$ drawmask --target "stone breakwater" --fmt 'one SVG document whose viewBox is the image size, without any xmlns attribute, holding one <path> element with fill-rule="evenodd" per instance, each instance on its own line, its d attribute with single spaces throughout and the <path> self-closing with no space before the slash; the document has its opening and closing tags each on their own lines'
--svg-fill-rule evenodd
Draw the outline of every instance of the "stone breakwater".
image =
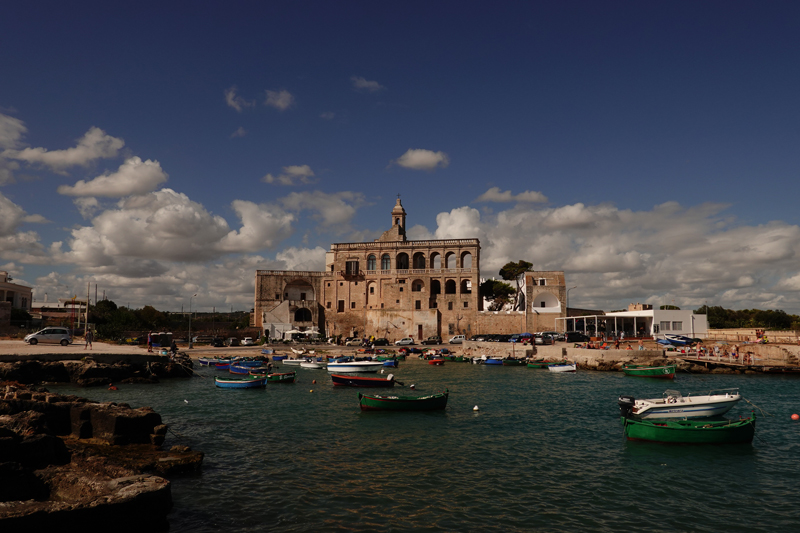
<svg viewBox="0 0 800 533">
<path fill-rule="evenodd" d="M 0 531 L 42 531 L 48 528 L 70 531 L 114 530 L 119 531 L 167 530 L 166 516 L 172 506 L 170 482 L 162 476 L 199 470 L 204 455 L 183 446 L 173 446 L 168 452 L 162 449 L 168 429 L 158 413 L 149 408 L 134 409 L 125 404 L 94 402 L 84 398 L 53 394 L 42 388 L 32 388 L 19 383 L 0 380 Z"/>
</svg>

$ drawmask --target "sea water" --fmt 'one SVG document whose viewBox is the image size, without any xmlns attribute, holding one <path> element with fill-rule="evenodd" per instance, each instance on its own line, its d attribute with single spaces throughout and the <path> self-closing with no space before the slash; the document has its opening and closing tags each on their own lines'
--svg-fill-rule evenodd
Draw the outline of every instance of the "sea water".
<svg viewBox="0 0 800 533">
<path fill-rule="evenodd" d="M 171 532 L 346 531 L 574 531 L 591 532 L 680 531 L 707 532 L 800 531 L 797 482 L 800 477 L 799 422 L 792 422 L 791 413 L 800 412 L 800 380 L 794 377 L 678 374 L 675 381 L 628 377 L 621 373 L 580 371 L 572 375 L 522 367 L 498 367 L 449 362 L 441 367 L 410 359 L 391 371 L 406 387 L 372 390 L 422 394 L 449 388 L 450 396 L 445 412 L 360 412 L 357 395 L 360 389 L 333 386 L 327 371 L 298 369 L 297 384 L 270 384 L 264 389 L 237 390 L 216 388 L 212 377 L 225 374 L 212 368 L 196 366 L 197 378 L 168 380 L 156 385 L 122 385 L 115 391 L 58 386 L 50 390 L 156 409 L 170 428 L 166 445 L 183 444 L 206 454 L 200 474 L 172 478 L 174 508 L 169 517 Z M 625 441 L 616 400 L 621 394 L 644 398 L 660 397 L 667 387 L 686 394 L 737 386 L 744 398 L 728 415 L 728 419 L 757 414 L 756 438 L 751 445 L 681 446 Z"/>
</svg>

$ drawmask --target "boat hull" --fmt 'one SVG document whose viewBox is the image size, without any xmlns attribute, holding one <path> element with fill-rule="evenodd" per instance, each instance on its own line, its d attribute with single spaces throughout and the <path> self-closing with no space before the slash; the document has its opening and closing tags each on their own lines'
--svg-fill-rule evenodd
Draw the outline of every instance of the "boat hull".
<svg viewBox="0 0 800 533">
<path fill-rule="evenodd" d="M 442 410 L 446 408 L 449 391 L 426 396 L 413 397 L 407 396 L 382 395 L 372 394 L 370 395 L 359 393 L 359 403 L 362 411 L 423 411 Z"/>
<path fill-rule="evenodd" d="M 552 365 L 548 366 L 548 370 L 551 372 L 563 373 L 576 372 L 577 370 L 577 364 L 558 364 L 556 365 Z"/>
<path fill-rule="evenodd" d="M 379 369 L 383 367 L 383 362 L 375 361 L 358 361 L 356 362 L 349 362 L 341 363 L 329 362 L 327 368 L 329 372 L 338 374 L 345 373 L 376 373 Z"/>
<path fill-rule="evenodd" d="M 535 368 L 542 369 L 547 368 L 554 365 L 563 365 L 568 364 L 567 361 L 551 361 L 542 360 L 538 361 L 532 361 L 526 364 L 528 368 Z"/>
<path fill-rule="evenodd" d="M 375 378 L 355 376 L 347 375 L 331 374 L 332 381 L 334 386 L 347 386 L 369 388 L 386 388 L 393 387 L 395 383 L 394 379 Z"/>
<path fill-rule="evenodd" d="M 749 443 L 753 440 L 756 420 L 754 416 L 750 418 L 735 421 L 725 420 L 668 420 L 658 421 L 636 420 L 622 417 L 625 434 L 628 440 L 632 440 L 676 444 L 728 444 Z"/>
<path fill-rule="evenodd" d="M 217 387 L 224 388 L 232 388 L 236 389 L 251 388 L 260 388 L 265 386 L 266 378 L 260 378 L 254 377 L 252 378 L 239 378 L 241 379 L 229 378 L 225 379 L 221 378 L 215 378 L 215 383 Z"/>
<path fill-rule="evenodd" d="M 620 398 L 620 409 L 630 408 L 631 418 L 645 420 L 686 419 L 697 419 L 722 416 L 731 410 L 741 398 L 741 394 L 735 393 L 692 396 L 682 396 L 676 391 L 668 391 L 663 398 L 633 400 L 633 402 Z"/>
<path fill-rule="evenodd" d="M 267 374 L 266 379 L 267 383 L 294 383 L 296 376 L 296 372 L 290 372 L 286 373 L 277 373 Z"/>
<path fill-rule="evenodd" d="M 621 368 L 626 376 L 666 379 L 674 379 L 676 371 L 676 365 L 655 366 L 637 365 L 626 365 Z"/>
</svg>

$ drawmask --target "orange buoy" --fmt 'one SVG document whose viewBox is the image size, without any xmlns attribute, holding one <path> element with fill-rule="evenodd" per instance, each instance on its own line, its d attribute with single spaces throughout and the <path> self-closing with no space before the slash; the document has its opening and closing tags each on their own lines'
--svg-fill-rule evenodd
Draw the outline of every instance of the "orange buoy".
<svg viewBox="0 0 800 533">
<path fill-rule="evenodd" d="M 796 414 L 792 414 L 791 417 L 791 419 L 796 421 L 799 420 L 800 420 L 800 415 Z"/>
<path fill-rule="evenodd" d="M 118 390 L 117 387 L 112 384 L 109 384 L 108 390 Z"/>
<path fill-rule="evenodd" d="M 316 384 L 316 380 L 313 380 L 312 383 L 315 384 Z"/>
</svg>

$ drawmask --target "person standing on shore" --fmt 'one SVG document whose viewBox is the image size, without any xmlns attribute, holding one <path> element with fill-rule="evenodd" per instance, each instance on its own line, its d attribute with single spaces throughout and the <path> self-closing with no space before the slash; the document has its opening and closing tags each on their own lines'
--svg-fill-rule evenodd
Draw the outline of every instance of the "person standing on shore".
<svg viewBox="0 0 800 533">
<path fill-rule="evenodd" d="M 147 350 L 148 352 L 152 352 L 152 332 L 149 332 L 147 338 Z"/>
<path fill-rule="evenodd" d="M 89 348 L 89 349 L 93 349 L 92 342 L 93 344 L 93 339 L 94 337 L 93 332 L 91 329 L 87 329 L 86 333 L 85 334 L 85 344 L 84 349 Z"/>
</svg>

